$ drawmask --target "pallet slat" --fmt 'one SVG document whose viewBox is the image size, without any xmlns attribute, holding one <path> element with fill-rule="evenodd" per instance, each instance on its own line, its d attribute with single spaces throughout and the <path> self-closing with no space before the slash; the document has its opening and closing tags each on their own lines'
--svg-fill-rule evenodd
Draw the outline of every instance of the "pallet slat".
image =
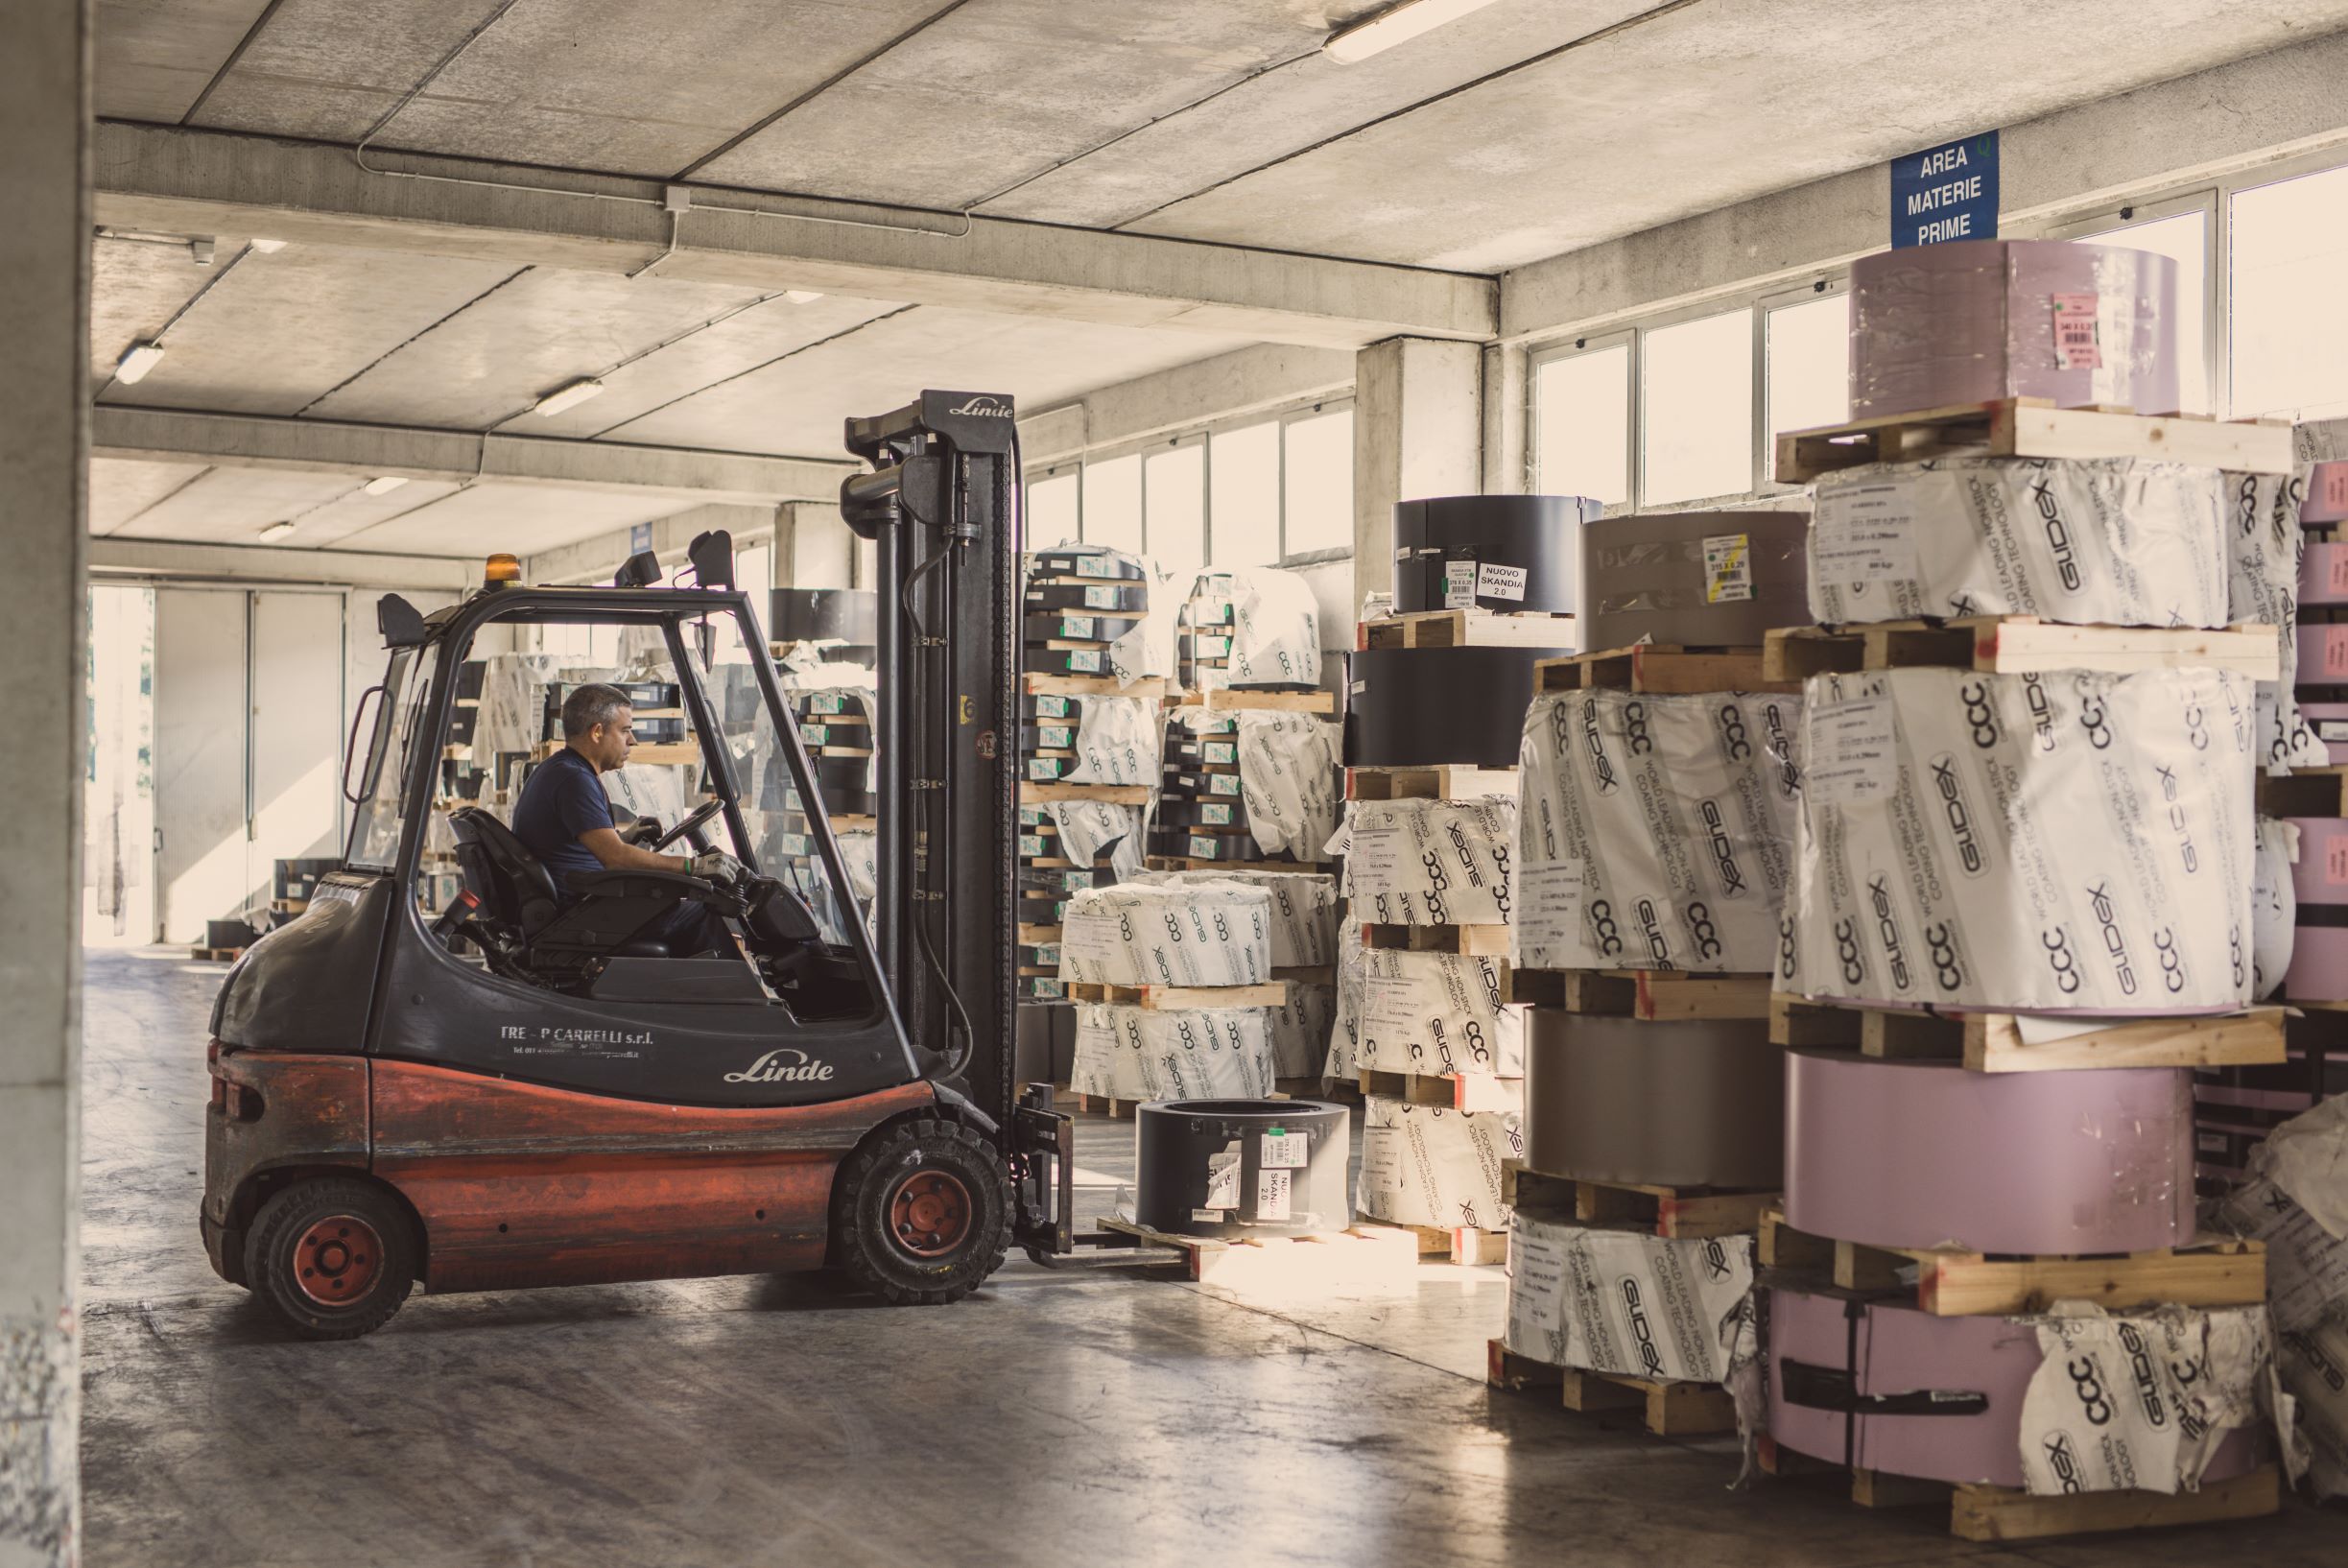
<svg viewBox="0 0 2348 1568">
<path fill-rule="evenodd" d="M 1364 767 L 1347 770 L 1347 798 L 1362 800 L 1422 799 L 1465 800 L 1487 795 L 1518 796 L 1519 790 L 1518 770 L 1455 765 L 1425 767 Z"/>
<path fill-rule="evenodd" d="M 1708 1188 L 1614 1182 L 1559 1176 L 1532 1170 L 1511 1159 L 1503 1164 L 1503 1201 L 1534 1209 L 1572 1209 L 1576 1220 L 1602 1225 L 1634 1225 L 1661 1238 L 1688 1240 L 1754 1233 L 1766 1214 L 1775 1211 L 1783 1199 L 1775 1192 L 1722 1192 Z"/>
<path fill-rule="evenodd" d="M 2278 1064 L 2287 1060 L 2286 1009 L 2258 1007 L 2238 1014 L 2110 1020 L 2107 1026 L 2062 1038 L 2028 1043 L 2019 1015 L 2007 1012 L 1921 1013 L 1807 1000 L 1785 992 L 1769 996 L 1771 1039 L 1782 1046 L 1856 1049 L 1869 1057 L 1959 1060 L 1969 1070 L 1992 1073 L 2113 1067 L 2204 1067 Z"/>
<path fill-rule="evenodd" d="M 1536 691 L 1546 693 L 1611 689 L 1656 695 L 1687 695 L 1726 691 L 1796 690 L 1799 683 L 1767 673 L 1762 650 L 1747 648 L 1697 648 L 1673 645 L 1645 644 L 1538 661 L 1535 667 Z"/>
<path fill-rule="evenodd" d="M 2280 648 L 2274 627 L 2245 624 L 2221 630 L 2132 628 L 2062 625 L 2024 615 L 1957 618 L 1939 624 L 1907 621 L 1838 628 L 1799 626 L 1767 631 L 1762 662 L 1768 680 L 1794 684 L 1814 675 L 1920 667 L 1966 668 L 1984 673 L 2015 674 L 2055 669 L 2128 673 L 2179 667 L 2215 667 L 2261 679 L 2277 678 Z"/>
<path fill-rule="evenodd" d="M 2043 398 L 2011 398 L 1858 419 L 1777 436 L 1774 473 L 1780 484 L 1800 485 L 1838 470 L 1873 463 L 1912 462 L 1962 454 L 2039 459 L 2146 458 L 2257 473 L 2289 474 L 2294 465 L 2290 430 L 2285 423 L 2216 421 L 2165 414 L 2146 416 L 2102 409 L 2058 409 Z"/>
<path fill-rule="evenodd" d="M 1467 1112 L 1521 1112 L 1523 1108 L 1523 1080 L 1505 1079 L 1484 1073 L 1417 1074 L 1361 1069 L 1356 1076 L 1362 1095 Z"/>
<path fill-rule="evenodd" d="M 1663 1382 L 1553 1366 L 1509 1352 L 1499 1339 L 1487 1342 L 1487 1386 L 1508 1391 L 1558 1390 L 1561 1404 L 1568 1410 L 1588 1414 L 1636 1410 L 1648 1431 L 1657 1437 L 1701 1436 L 1735 1431 L 1735 1404 L 1726 1390 L 1716 1386 L 1683 1382 Z"/>
<path fill-rule="evenodd" d="M 1066 993 L 1072 1001 L 1136 1006 L 1146 1010 L 1165 1011 L 1222 1008 L 1282 1007 L 1288 1003 L 1288 984 L 1281 980 L 1253 985 L 1223 986 L 1123 986 L 1071 981 L 1066 983 Z"/>
<path fill-rule="evenodd" d="M 1576 617 L 1544 613 L 1507 614 L 1479 609 L 1450 609 L 1401 614 L 1357 623 L 1357 648 L 1364 650 L 1465 647 L 1573 647 L 1576 639 Z"/>
</svg>

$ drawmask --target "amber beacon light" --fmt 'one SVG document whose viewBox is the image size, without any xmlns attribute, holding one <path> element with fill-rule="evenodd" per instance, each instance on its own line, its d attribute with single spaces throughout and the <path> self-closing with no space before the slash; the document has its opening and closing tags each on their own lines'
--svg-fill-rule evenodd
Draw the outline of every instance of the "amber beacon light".
<svg viewBox="0 0 2348 1568">
<path fill-rule="evenodd" d="M 485 568 L 484 584 L 486 588 L 494 589 L 519 582 L 521 575 L 520 563 L 516 555 L 498 553 L 488 556 Z"/>
</svg>

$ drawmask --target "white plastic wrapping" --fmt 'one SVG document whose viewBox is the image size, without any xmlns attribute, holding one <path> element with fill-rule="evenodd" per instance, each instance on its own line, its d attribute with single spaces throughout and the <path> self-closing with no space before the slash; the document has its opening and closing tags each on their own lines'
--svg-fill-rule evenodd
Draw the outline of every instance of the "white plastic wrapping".
<svg viewBox="0 0 2348 1568">
<path fill-rule="evenodd" d="M 2137 1014 L 2234 1010 L 2250 999 L 2252 844 L 2250 679 L 2210 669 L 1993 675 L 1937 667 L 1811 677 L 1803 714 L 1796 868 L 1784 924 L 1778 986 L 1807 996 L 1874 1003 Z"/>
<path fill-rule="evenodd" d="M 1791 695 L 1727 693 L 1667 697 L 1594 690 L 1535 697 L 1528 712 L 1522 744 L 1514 943 L 1518 962 L 1531 968 L 1631 968 L 1722 972 L 1767 971 L 1777 959 L 1779 915 L 1791 873 L 1802 700 Z"/>
<path fill-rule="evenodd" d="M 1337 821 L 1339 804 L 1340 729 L 1337 724 L 1306 713 L 1242 711 L 1236 715 L 1240 773 L 1250 833 L 1267 854 L 1291 853 L 1300 860 L 1309 860 L 1328 839 Z"/>
<path fill-rule="evenodd" d="M 1078 891 L 1069 900 L 1062 923 L 1060 980 L 1125 986 L 1215 986 L 1255 985 L 1270 979 L 1270 895 L 1265 889 L 1226 880 L 1203 879 L 1178 884 L 1146 882 Z"/>
<path fill-rule="evenodd" d="M 830 715 L 864 719 L 864 733 L 872 737 L 871 754 L 865 758 L 864 787 L 868 793 L 877 789 L 878 731 L 877 690 L 869 685 L 853 684 L 818 686 L 810 680 L 790 689 L 790 700 L 809 716 L 799 721 L 802 725 L 822 724 Z M 738 758 L 755 750 L 764 754 L 766 766 L 780 776 L 771 791 L 787 789 L 788 770 L 777 749 L 761 742 L 765 727 L 762 723 L 743 729 L 733 742 Z M 821 667 L 827 678 L 837 678 L 856 667 L 827 664 Z"/>
<path fill-rule="evenodd" d="M 1343 892 L 1358 922 L 1376 924 L 1423 925 L 1507 924 L 1513 904 L 1511 874 L 1518 813 L 1517 800 L 1503 795 L 1465 800 L 1405 799 L 1349 802 L 1344 822 L 1327 847 L 1345 862 Z"/>
<path fill-rule="evenodd" d="M 1274 568 L 1263 567 L 1201 575 L 1194 595 L 1230 600 L 1233 606 L 1232 637 L 1227 670 L 1203 669 L 1198 678 L 1202 687 L 1319 684 L 1320 653 L 1316 604 L 1309 586 L 1300 576 Z"/>
<path fill-rule="evenodd" d="M 1206 1098 L 1262 1098 L 1271 1093 L 1277 1074 L 1268 1009 L 1211 1009 L 1158 1011 L 1131 1006 L 1093 1004 L 1078 1007 L 1070 1085 L 1074 1092 L 1134 1101 Z"/>
<path fill-rule="evenodd" d="M 1364 1128 L 1355 1207 L 1364 1218 L 1400 1224 L 1448 1228 L 1499 1229 L 1507 1224 L 1507 1210 L 1501 1200 L 1502 1163 L 1523 1157 L 1519 1119 L 1514 1113 L 1459 1111 L 1371 1097 L 1364 1101 Z"/>
<path fill-rule="evenodd" d="M 1327 1080 L 1351 1082 L 1359 1079 L 1362 1002 L 1367 950 L 1357 928 L 1348 928 L 1340 934 L 1331 1033 L 1322 1074 Z"/>
<path fill-rule="evenodd" d="M 2056 1314 L 2031 1319 L 2044 1358 L 2025 1391 L 2020 1420 L 2020 1457 L 2028 1491 L 2040 1496 L 2135 1488 L 2170 1494 L 2196 1489 L 2209 1460 L 2227 1433 L 2259 1420 L 2258 1392 L 2273 1358 L 2267 1313 L 2264 1306 L 2203 1310 L 2174 1305 L 2117 1314 L 2076 1301 L 2063 1303 Z"/>
<path fill-rule="evenodd" d="M 2294 692 L 2299 658 L 2297 592 L 2305 539 L 2299 516 L 2311 470 L 2304 467 L 2292 477 L 2227 472 L 2227 555 L 2230 619 L 2237 624 L 2265 624 L 2277 628 L 2280 661 L 2277 680 L 2258 682 L 2257 753 L 2270 772 L 2327 765 L 2327 748 L 2304 718 Z"/>
<path fill-rule="evenodd" d="M 1515 1079 L 1524 1076 L 1524 1007 L 1503 1002 L 1503 964 L 1495 959 L 1434 952 L 1369 950 L 1364 954 L 1357 1064 L 1360 1070 L 1433 1075 L 1470 1073 Z"/>
<path fill-rule="evenodd" d="M 1080 703 L 1075 748 L 1078 762 L 1064 776 L 1070 783 L 1155 786 L 1158 782 L 1163 727 L 1159 704 L 1142 698 L 1088 697 Z"/>
<path fill-rule="evenodd" d="M 1270 896 L 1270 962 L 1275 969 L 1326 967 L 1336 962 L 1338 937 L 1336 878 L 1326 872 L 1214 871 L 1141 872 L 1138 882 L 1178 886 L 1200 882 L 1236 882 L 1264 889 Z"/>
<path fill-rule="evenodd" d="M 2253 996 L 2263 1001 L 2280 990 L 2293 956 L 2297 902 L 2292 867 L 2298 859 L 2300 831 L 2295 824 L 2262 816 L 2256 820 L 2251 912 L 2252 931 Z"/>
<path fill-rule="evenodd" d="M 2218 627 L 2228 623 L 2228 577 L 2224 535 L 2227 477 L 2211 468 L 2130 459 L 2055 460 L 1957 458 L 1918 463 L 1873 464 L 1824 474 L 1816 483 L 1809 561 L 1811 610 L 1821 623 L 1859 623 L 1933 616 L 2028 614 L 2068 624 Z"/>
<path fill-rule="evenodd" d="M 1747 1234 L 1688 1241 L 1590 1226 L 1519 1209 L 1511 1218 L 1506 1345 L 1511 1352 L 1542 1363 L 1646 1379 L 1720 1384 L 1755 1354 L 1757 1342 L 1753 1304 L 1754 1239 Z"/>
<path fill-rule="evenodd" d="M 538 744 L 544 725 L 544 690 L 562 667 L 562 657 L 551 654 L 494 653 L 486 656 L 472 741 L 473 766 L 486 770 L 493 767 L 498 753 L 528 752 Z"/>
<path fill-rule="evenodd" d="M 1336 994 L 1333 986 L 1293 983 L 1288 986 L 1288 1001 L 1280 1007 L 1266 1010 L 1278 1079 L 1320 1077 L 1329 1052 Z"/>
<path fill-rule="evenodd" d="M 1032 808 L 1050 817 L 1062 842 L 1064 856 L 1079 866 L 1091 866 L 1104 847 L 1110 849 L 1112 870 L 1121 882 L 1143 874 L 1145 857 L 1140 807 L 1119 805 L 1103 800 L 1076 799 L 1051 802 Z"/>
</svg>

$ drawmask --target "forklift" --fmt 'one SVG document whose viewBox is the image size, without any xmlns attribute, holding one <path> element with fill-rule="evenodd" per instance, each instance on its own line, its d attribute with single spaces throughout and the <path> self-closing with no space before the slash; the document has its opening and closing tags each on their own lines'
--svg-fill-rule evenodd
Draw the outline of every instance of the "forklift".
<svg viewBox="0 0 2348 1568">
<path fill-rule="evenodd" d="M 1010 398 L 929 390 L 905 409 L 846 422 L 846 447 L 871 466 L 842 485 L 842 512 L 878 557 L 877 859 L 867 926 L 749 596 L 733 584 L 731 538 L 705 533 L 668 587 L 651 552 L 632 557 L 610 586 L 523 586 L 512 557 L 493 557 L 482 589 L 427 617 L 394 595 L 378 605 L 389 667 L 359 705 L 343 764 L 353 818 L 343 867 L 323 879 L 304 914 L 254 943 L 227 975 L 212 1013 L 202 1235 L 213 1269 L 305 1339 L 351 1340 L 388 1321 L 417 1282 L 437 1293 L 834 1268 L 890 1303 L 950 1303 L 991 1276 L 1015 1243 L 1048 1263 L 1069 1255 L 1073 1129 L 1043 1084 L 1013 1101 L 1019 479 Z M 729 882 L 667 870 L 552 873 L 494 814 L 439 795 L 462 665 L 492 628 L 632 628 L 665 646 L 703 797 L 673 823 L 631 821 L 622 836 L 646 847 L 726 848 L 744 873 Z M 722 919 L 736 951 L 674 957 L 656 934 L 688 902 Z M 431 846 L 453 839 L 463 889 L 436 911 L 424 898 Z"/>
</svg>

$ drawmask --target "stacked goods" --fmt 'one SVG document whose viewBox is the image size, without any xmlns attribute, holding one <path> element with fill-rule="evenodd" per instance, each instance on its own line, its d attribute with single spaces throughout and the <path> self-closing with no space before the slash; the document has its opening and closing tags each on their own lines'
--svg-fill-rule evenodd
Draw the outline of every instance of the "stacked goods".
<svg viewBox="0 0 2348 1568">
<path fill-rule="evenodd" d="M 1894 265 L 1855 280 L 1853 382 L 1869 390 L 1867 417 L 1781 440 L 1779 479 L 1816 479 L 1810 607 L 1839 625 L 1770 631 L 1764 675 L 1804 681 L 1794 753 L 1800 774 L 1770 1033 L 1786 1055 L 1783 1214 L 1765 1217 L 1772 1456 L 1847 1464 L 1863 1498 L 1891 1484 L 1952 1488 L 1952 1529 L 1977 1539 L 2272 1511 L 2277 1483 L 2261 1446 L 2256 1394 L 2272 1360 L 2260 1248 L 2199 1235 L 2194 1206 L 2193 1069 L 2282 1062 L 2281 1017 L 2252 1001 L 2256 683 L 2278 666 L 2272 627 L 2230 630 L 2227 543 L 2238 476 L 2288 472 L 2287 432 L 2004 403 L 1944 419 L 1949 364 L 1989 351 L 1998 391 L 2166 407 L 2165 264 L 2092 248 L 2084 264 L 2007 246 L 1994 333 L 1932 308 L 1933 277 L 1960 304 L 1980 283 L 1958 258 Z"/>
<path fill-rule="evenodd" d="M 1103 1101 L 1113 1115 L 1142 1102 L 1195 1098 L 1260 1098 L 1273 1091 L 1277 1065 L 1269 1012 L 1288 1002 L 1286 984 L 1273 980 L 1273 895 L 1268 888 L 1208 877 L 1125 884 L 1079 891 L 1067 903 L 1058 948 L 1060 983 L 1067 995 L 1079 1004 L 1071 1085 L 1082 1103 Z"/>
<path fill-rule="evenodd" d="M 1156 866 L 1195 869 L 1317 862 L 1336 823 L 1338 800 L 1338 725 L 1323 717 L 1334 705 L 1328 692 L 1282 694 L 1223 690 L 1201 694 L 1198 703 L 1184 702 L 1169 711 L 1159 796 L 1150 814 L 1150 851 Z"/>
<path fill-rule="evenodd" d="M 771 590 L 769 632 L 778 660 L 789 651 L 802 651 L 829 660 L 868 667 L 876 662 L 878 593 L 859 590 L 781 588 Z"/>
<path fill-rule="evenodd" d="M 1395 608 L 1403 614 L 1450 609 L 1481 609 L 1492 612 L 1571 614 L 1577 606 L 1577 525 L 1596 520 L 1602 509 L 1595 500 L 1573 496 L 1519 495 L 1449 497 L 1402 502 L 1393 508 Z"/>
<path fill-rule="evenodd" d="M 1028 559 L 1023 597 L 1023 667 L 1030 673 L 1120 678 L 1145 641 L 1142 629 L 1150 607 L 1150 569 L 1139 558 L 1102 548 L 1064 547 L 1033 554 Z"/>
<path fill-rule="evenodd" d="M 1760 641 L 1769 629 L 1802 621 L 1803 516 L 1737 512 L 1594 522 L 1582 529 L 1582 570 L 1592 640 L 1607 651 L 1542 663 L 1521 727 L 1522 808 L 1515 837 L 1514 960 L 1547 993 L 1527 1018 L 1525 1166 L 1514 1173 L 1509 1338 L 1495 1347 L 1496 1366 L 1558 1366 L 1570 1406 L 1637 1401 L 1656 1432 L 1723 1431 L 1736 1423 L 1730 1387 L 1757 1387 L 1752 1292 L 1755 1231 L 1780 1182 L 1783 1057 L 1769 1036 L 1767 970 L 1777 956 L 1779 913 L 1791 878 L 1801 701 L 1786 684 L 1763 679 Z M 1650 1302 L 1669 1328 L 1636 1336 L 1623 1317 Z"/>
<path fill-rule="evenodd" d="M 1335 966 L 1339 945 L 1337 879 L 1327 873 L 1242 869 L 1227 871 L 1143 872 L 1137 880 L 1157 885 L 1181 885 L 1214 879 L 1263 888 L 1269 896 L 1271 980 L 1286 986 L 1286 1001 L 1269 1011 L 1276 1077 L 1284 1091 L 1300 1094 L 1316 1090 L 1330 1045 L 1335 1008 Z"/>
<path fill-rule="evenodd" d="M 1269 568 L 1201 573 L 1179 614 L 1174 651 L 1180 686 L 1194 694 L 1230 689 L 1300 692 L 1316 690 L 1321 677 L 1317 612 L 1309 585 L 1296 574 Z"/>
</svg>

